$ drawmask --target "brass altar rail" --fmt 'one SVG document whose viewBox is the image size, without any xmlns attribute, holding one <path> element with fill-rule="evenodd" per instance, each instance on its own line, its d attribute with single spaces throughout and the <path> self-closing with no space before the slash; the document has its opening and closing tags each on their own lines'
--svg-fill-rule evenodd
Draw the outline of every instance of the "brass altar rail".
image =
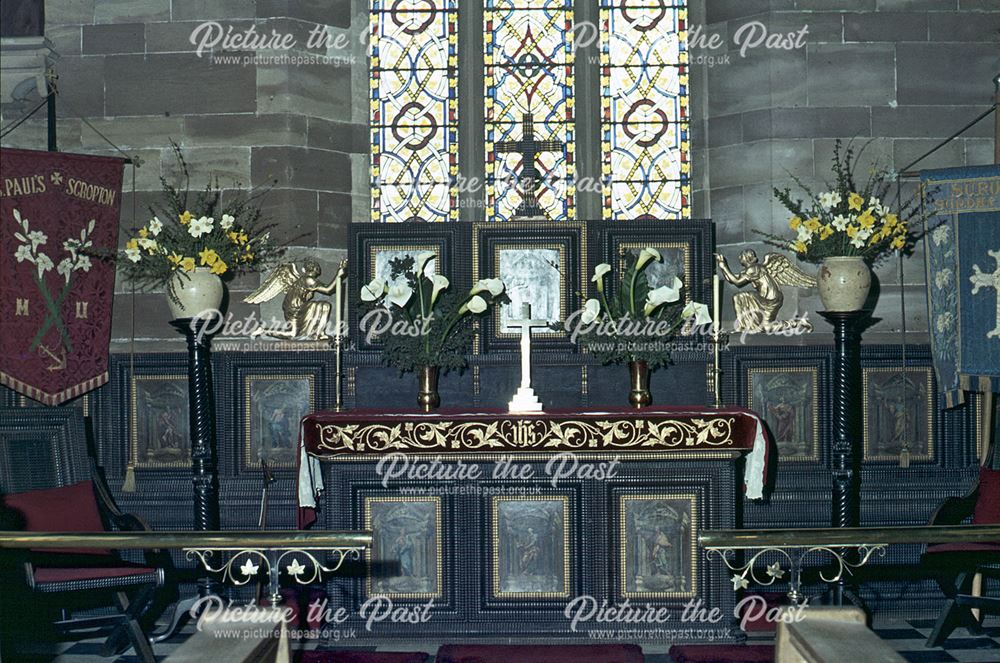
<svg viewBox="0 0 1000 663">
<path fill-rule="evenodd" d="M 887 544 L 930 544 L 959 542 L 970 543 L 1000 542 L 1000 525 L 965 525 L 961 526 L 905 526 L 883 527 L 776 529 L 754 530 L 710 530 L 701 532 L 698 538 L 699 544 L 706 548 L 726 548 L 731 550 L 767 547 L 779 547 L 783 548 L 800 547 L 851 546 Z"/>
<path fill-rule="evenodd" d="M 372 535 L 370 531 L 308 531 L 292 530 L 201 532 L 188 531 L 124 532 L 33 532 L 0 530 L 0 549 L 31 548 L 76 548 L 85 547 L 119 549 L 188 548 L 223 550 L 252 548 L 271 549 L 318 549 L 363 548 L 372 546 Z"/>
</svg>

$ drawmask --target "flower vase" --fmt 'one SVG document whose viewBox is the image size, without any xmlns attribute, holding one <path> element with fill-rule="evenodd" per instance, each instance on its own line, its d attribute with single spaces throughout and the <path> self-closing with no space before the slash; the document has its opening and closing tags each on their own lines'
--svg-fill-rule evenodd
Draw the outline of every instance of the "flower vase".
<svg viewBox="0 0 1000 663">
<path fill-rule="evenodd" d="M 191 272 L 176 272 L 172 275 L 167 284 L 167 298 L 169 307 L 174 319 L 194 318 L 207 311 L 216 311 L 220 308 L 225 292 L 223 283 L 218 275 L 212 273 L 209 267 L 197 267 Z"/>
<path fill-rule="evenodd" d="M 630 381 L 629 403 L 636 408 L 641 408 L 651 404 L 651 394 L 649 388 L 649 368 L 647 363 L 642 361 L 629 361 Z"/>
<path fill-rule="evenodd" d="M 440 396 L 438 390 L 439 367 L 435 366 L 426 366 L 419 369 L 419 390 L 417 400 L 419 406 L 425 412 L 429 412 L 440 406 Z"/>
<path fill-rule="evenodd" d="M 871 284 L 871 271 L 864 259 L 858 256 L 844 256 L 842 257 L 829 257 L 824 259 L 818 272 L 817 279 L 819 294 L 825 311 L 834 312 L 849 312 L 861 310 L 867 298 Z"/>
</svg>

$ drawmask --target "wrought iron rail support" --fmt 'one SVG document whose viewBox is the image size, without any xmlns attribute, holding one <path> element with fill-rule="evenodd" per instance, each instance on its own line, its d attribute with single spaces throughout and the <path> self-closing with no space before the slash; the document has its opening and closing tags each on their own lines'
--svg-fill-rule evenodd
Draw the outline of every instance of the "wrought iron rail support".
<svg viewBox="0 0 1000 663">
<path fill-rule="evenodd" d="M 198 531 L 217 531 L 220 527 L 214 399 L 212 384 L 210 350 L 211 336 L 205 329 L 216 322 L 214 318 L 199 318 L 174 319 L 170 324 L 186 337 L 188 358 L 189 426 L 191 441 L 192 477 L 194 496 L 194 529 Z M 198 596 L 203 597 L 215 594 L 219 585 L 209 574 L 197 578 Z"/>
</svg>

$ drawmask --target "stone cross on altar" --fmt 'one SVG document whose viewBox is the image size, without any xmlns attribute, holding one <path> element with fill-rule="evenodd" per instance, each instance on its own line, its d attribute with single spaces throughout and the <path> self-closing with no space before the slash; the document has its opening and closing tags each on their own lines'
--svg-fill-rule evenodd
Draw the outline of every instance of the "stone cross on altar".
<svg viewBox="0 0 1000 663">
<path fill-rule="evenodd" d="M 993 257 L 996 263 L 996 269 L 992 274 L 982 271 L 977 263 L 973 265 L 973 274 L 970 278 L 970 282 L 973 284 L 972 295 L 977 294 L 980 288 L 993 288 L 997 299 L 997 305 L 995 325 L 994 329 L 987 333 L 987 338 L 996 337 L 1000 337 L 1000 250 L 995 251 L 989 250 L 988 254 Z"/>
<path fill-rule="evenodd" d="M 531 368 L 531 329 L 549 326 L 548 320 L 531 319 L 530 304 L 522 303 L 521 320 L 507 320 L 507 326 L 520 329 L 521 337 L 520 341 L 521 357 L 521 377 L 520 386 L 509 404 L 509 412 L 514 413 L 542 412 L 542 405 L 533 391 L 530 380 Z"/>
<path fill-rule="evenodd" d="M 515 217 L 545 218 L 545 212 L 537 203 L 537 192 L 541 185 L 541 175 L 536 167 L 536 156 L 542 152 L 561 152 L 564 148 L 564 142 L 556 140 L 537 140 L 534 134 L 532 113 L 528 112 L 522 115 L 522 138 L 518 141 L 501 141 L 495 144 L 495 153 L 522 153 L 522 172 L 519 178 L 517 187 L 522 200 L 515 211 Z"/>
</svg>

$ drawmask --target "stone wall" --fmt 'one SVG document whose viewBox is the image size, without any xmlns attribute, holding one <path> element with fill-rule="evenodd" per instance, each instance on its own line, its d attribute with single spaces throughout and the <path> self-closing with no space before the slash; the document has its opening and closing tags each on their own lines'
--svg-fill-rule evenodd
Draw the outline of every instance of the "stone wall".
<svg viewBox="0 0 1000 663">
<path fill-rule="evenodd" d="M 725 46 L 693 50 L 695 215 L 712 217 L 717 223 L 717 243 L 732 262 L 746 243 L 760 241 L 754 229 L 786 234 L 788 214 L 772 196 L 772 187 L 793 186 L 792 175 L 817 188 L 829 179 L 833 145 L 836 138 L 853 139 L 858 146 L 871 140 L 862 163 L 862 173 L 873 160 L 894 170 L 902 169 L 990 106 L 993 95 L 992 79 L 1000 70 L 1000 4 L 990 0 L 709 0 L 693 17 L 705 36 L 719 35 Z M 876 270 L 881 290 L 874 316 L 883 320 L 866 334 L 866 341 L 898 342 L 902 328 L 901 299 L 905 300 L 907 340 L 926 340 L 927 321 L 922 246 L 904 262 L 901 281 L 896 259 Z M 993 160 L 993 119 L 982 122 L 915 168 L 990 164 Z M 798 48 L 769 50 L 762 46 L 741 52 L 735 41 L 746 44 L 751 22 L 759 22 L 771 34 L 798 34 L 808 25 Z M 817 296 L 803 291 L 786 298 L 785 310 L 813 311 L 822 308 Z M 914 194 L 916 182 L 910 178 L 902 188 L 903 198 Z M 797 342 L 827 342 L 828 336 L 821 332 Z M 831 328 L 820 319 L 816 331 L 828 332 Z M 758 254 L 771 249 L 757 243 Z"/>
<path fill-rule="evenodd" d="M 132 169 L 127 167 L 122 226 L 123 232 L 149 217 L 145 207 L 156 197 L 160 177 L 176 173 L 168 141 L 178 141 L 195 172 L 216 174 L 224 187 L 275 186 L 265 200 L 284 237 L 334 265 L 346 248 L 348 222 L 368 220 L 368 77 L 365 39 L 368 26 L 365 0 L 50 0 L 46 5 L 46 33 L 59 57 L 59 149 L 106 154 L 114 153 L 101 134 L 139 160 L 132 197 Z M 692 52 L 718 61 L 692 64 L 695 216 L 715 218 L 721 250 L 733 260 L 740 244 L 757 241 L 752 229 L 782 231 L 786 216 L 771 198 L 771 184 L 788 184 L 790 172 L 812 183 L 826 175 L 834 138 L 877 137 L 868 153 L 900 168 L 971 119 L 991 102 L 991 77 L 999 70 L 1000 10 L 994 0 L 691 0 L 692 21 L 705 35 L 718 34 L 727 46 Z M 196 52 L 189 36 L 205 20 L 241 29 L 253 24 L 259 33 L 294 32 L 300 45 L 317 23 L 349 38 L 349 48 L 328 53 L 342 59 L 337 64 L 304 65 L 281 63 L 222 64 Z M 876 315 L 884 320 L 868 335 L 869 340 L 897 342 L 901 325 L 900 302 L 905 299 L 910 340 L 920 340 L 926 327 L 922 253 L 905 262 L 902 283 L 895 263 L 880 268 L 881 294 Z M 129 294 L 127 284 L 119 283 L 114 326 L 115 350 L 126 350 L 134 333 L 138 349 L 180 349 L 180 338 L 168 327 L 162 294 Z M 993 149 L 991 124 L 986 121 L 924 163 L 923 167 L 990 163 Z M 742 57 L 732 38 L 747 21 L 760 21 L 772 32 L 808 31 L 801 48 L 785 51 L 754 48 Z M 44 148 L 45 122 L 32 120 L 5 139 L 5 145 Z M 248 310 L 238 300 L 257 283 L 256 277 L 232 284 L 232 308 L 239 316 Z M 785 311 L 819 309 L 818 298 L 791 293 Z M 4 126 L 32 103 L 0 109 Z M 826 323 L 818 322 L 819 333 L 793 342 L 828 342 Z"/>
</svg>

